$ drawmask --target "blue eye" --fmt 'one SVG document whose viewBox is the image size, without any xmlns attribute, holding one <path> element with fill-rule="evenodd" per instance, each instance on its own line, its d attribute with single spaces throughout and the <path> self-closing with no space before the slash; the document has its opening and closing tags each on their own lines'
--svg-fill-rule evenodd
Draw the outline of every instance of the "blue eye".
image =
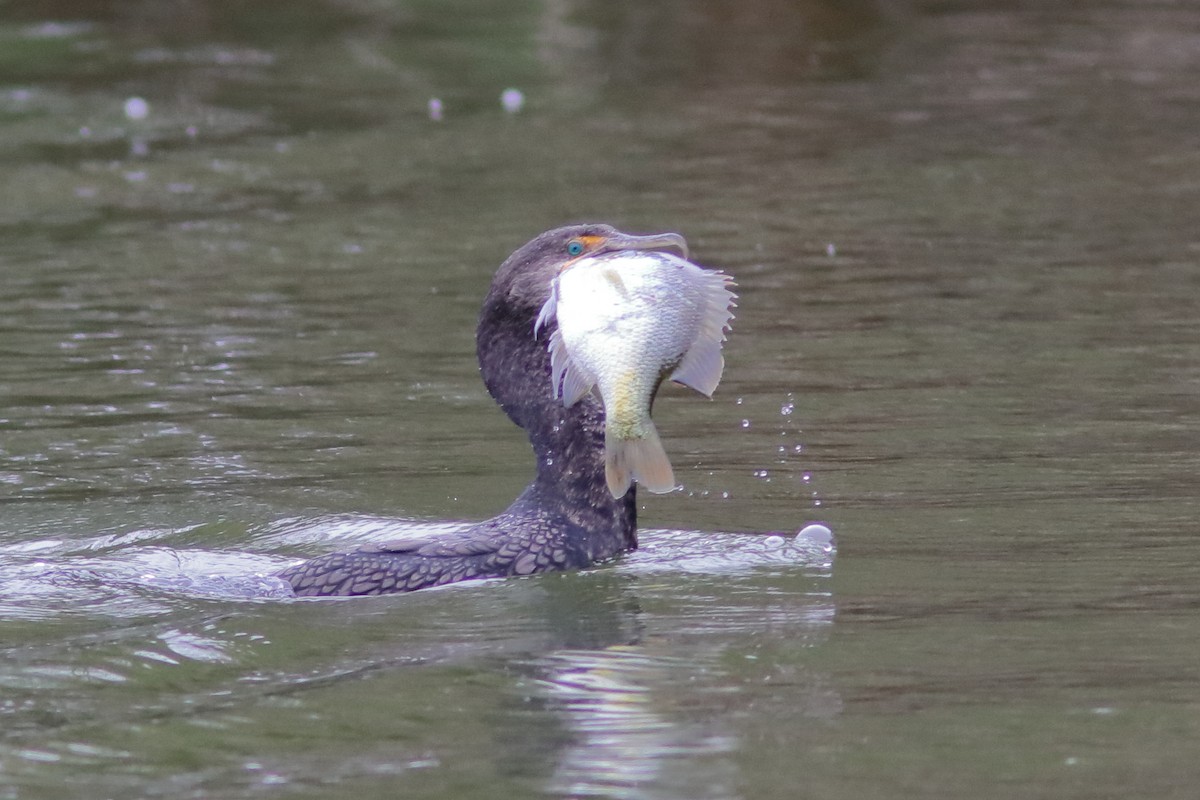
<svg viewBox="0 0 1200 800">
<path fill-rule="evenodd" d="M 578 240 L 571 240 L 567 246 L 567 251 L 570 256 L 579 256 L 584 250 L 584 244 Z"/>
</svg>

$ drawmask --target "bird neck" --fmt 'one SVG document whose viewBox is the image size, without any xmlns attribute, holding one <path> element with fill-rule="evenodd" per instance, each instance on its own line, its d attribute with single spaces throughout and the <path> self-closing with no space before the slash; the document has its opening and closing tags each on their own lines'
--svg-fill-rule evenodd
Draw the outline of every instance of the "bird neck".
<svg viewBox="0 0 1200 800">
<path fill-rule="evenodd" d="M 535 339 L 533 329 L 536 307 L 514 314 L 509 301 L 494 290 L 485 303 L 477 332 L 477 349 L 482 377 L 490 394 L 513 421 L 526 431 L 537 460 L 537 477 L 532 487 L 541 498 L 559 498 L 561 507 L 573 512 L 598 515 L 597 519 L 620 520 L 632 538 L 636 504 L 634 490 L 618 500 L 611 497 L 604 477 L 604 412 L 601 403 L 590 394 L 568 409 L 553 395 L 549 354 L 545 345 L 554 329 L 545 330 Z"/>
</svg>

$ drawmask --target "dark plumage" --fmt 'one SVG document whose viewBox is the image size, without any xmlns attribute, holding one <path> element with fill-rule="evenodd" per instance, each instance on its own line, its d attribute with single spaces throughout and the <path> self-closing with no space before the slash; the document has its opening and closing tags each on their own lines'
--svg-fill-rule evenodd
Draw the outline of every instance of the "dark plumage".
<svg viewBox="0 0 1200 800">
<path fill-rule="evenodd" d="M 478 358 L 485 387 L 512 420 L 527 432 L 536 458 L 537 476 L 505 512 L 455 534 L 408 538 L 316 558 L 280 572 L 298 595 L 363 595 L 414 590 L 464 580 L 584 567 L 637 547 L 635 489 L 614 500 L 605 483 L 603 405 L 591 394 L 568 409 L 553 397 L 546 343 L 554 326 L 534 338 L 534 323 L 549 295 L 551 281 L 566 262 L 581 255 L 614 250 L 679 247 L 682 240 L 674 235 L 633 237 L 604 224 L 568 226 L 543 233 L 513 253 L 498 269 L 483 305 L 476 336 Z"/>
</svg>

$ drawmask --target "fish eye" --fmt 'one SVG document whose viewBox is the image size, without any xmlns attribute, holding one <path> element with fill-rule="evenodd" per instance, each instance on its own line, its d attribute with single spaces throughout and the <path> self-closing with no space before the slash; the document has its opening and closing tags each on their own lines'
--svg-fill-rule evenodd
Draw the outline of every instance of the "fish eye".
<svg viewBox="0 0 1200 800">
<path fill-rule="evenodd" d="M 578 239 L 572 239 L 567 246 L 567 253 L 572 256 L 578 256 L 585 250 L 584 243 Z"/>
</svg>

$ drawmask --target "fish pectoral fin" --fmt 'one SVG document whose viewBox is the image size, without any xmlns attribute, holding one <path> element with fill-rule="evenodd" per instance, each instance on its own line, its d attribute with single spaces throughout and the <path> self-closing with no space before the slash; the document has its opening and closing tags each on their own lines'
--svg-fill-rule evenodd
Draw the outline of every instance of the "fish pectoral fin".
<svg viewBox="0 0 1200 800">
<path fill-rule="evenodd" d="M 571 357 L 559 330 L 555 330 L 551 337 L 549 348 L 551 363 L 551 377 L 553 396 L 562 398 L 564 406 L 571 407 L 581 399 L 596 383 L 596 378 Z"/>
<path fill-rule="evenodd" d="M 562 392 L 563 402 L 566 407 L 571 407 L 590 391 L 596 382 L 596 378 L 587 372 L 574 361 L 570 361 L 567 365 L 562 384 Z"/>
<path fill-rule="evenodd" d="M 671 380 L 690 387 L 710 398 L 720 381 L 723 373 L 724 360 L 721 352 L 726 330 L 733 317 L 736 295 L 728 288 L 733 285 L 730 277 L 719 271 L 704 271 L 701 278 L 702 284 L 703 310 L 696 339 L 683 357 L 679 365 L 670 376 Z"/>
<path fill-rule="evenodd" d="M 672 491 L 676 485 L 671 465 L 652 421 L 646 420 L 643 437 L 631 439 L 620 439 L 606 435 L 606 458 L 605 469 L 608 488 L 614 499 L 625 495 L 634 479 L 653 493 L 664 493 Z"/>
</svg>

